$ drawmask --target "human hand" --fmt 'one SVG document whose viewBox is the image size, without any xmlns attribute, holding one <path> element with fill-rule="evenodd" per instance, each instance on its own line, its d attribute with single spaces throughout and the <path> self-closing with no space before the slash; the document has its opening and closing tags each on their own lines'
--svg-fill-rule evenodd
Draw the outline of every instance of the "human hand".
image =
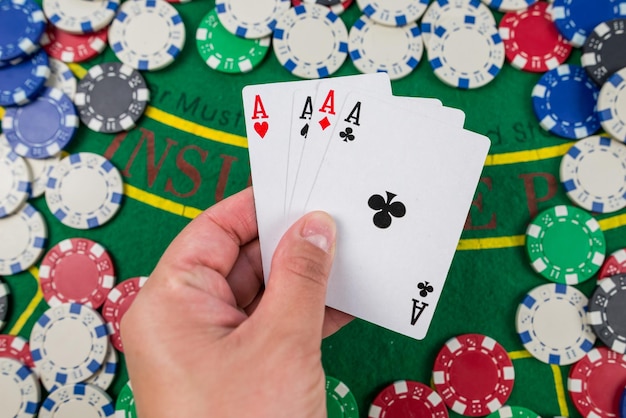
<svg viewBox="0 0 626 418">
<path fill-rule="evenodd" d="M 352 319 L 349 315 L 325 307 L 326 285 L 334 256 L 336 227 L 332 218 L 321 211 L 305 215 L 286 232 L 276 250 L 267 287 L 263 288 L 263 276 L 252 188 L 249 188 L 211 207 L 191 222 L 170 245 L 122 321 L 121 333 L 138 413 L 141 418 L 180 417 L 326 417 L 325 375 L 321 365 L 321 338 L 336 331 Z"/>
</svg>

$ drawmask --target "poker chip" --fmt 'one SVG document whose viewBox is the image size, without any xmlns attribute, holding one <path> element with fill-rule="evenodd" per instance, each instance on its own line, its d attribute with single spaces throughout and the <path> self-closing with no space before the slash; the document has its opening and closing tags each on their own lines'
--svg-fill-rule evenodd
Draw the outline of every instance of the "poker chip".
<svg viewBox="0 0 626 418">
<path fill-rule="evenodd" d="M 20 156 L 37 159 L 53 157 L 66 147 L 77 131 L 79 122 L 72 100 L 59 89 L 46 87 L 38 98 L 26 106 L 8 108 L 2 120 L 2 128 L 13 150 Z"/>
<path fill-rule="evenodd" d="M 38 4 L 32 0 L 0 0 L 0 61 L 9 61 L 18 58 L 24 57 L 33 53 L 39 48 L 39 41 L 45 25 L 45 18 L 43 12 Z"/>
<path fill-rule="evenodd" d="M 67 65 L 63 62 L 54 58 L 49 58 L 50 75 L 45 84 L 47 87 L 59 89 L 71 100 L 74 98 L 77 86 L 77 81 L 73 74 Z"/>
<path fill-rule="evenodd" d="M 358 407 L 355 397 L 347 386 L 339 380 L 330 376 L 326 376 L 326 395 L 327 417 L 330 418 L 359 418 Z"/>
<path fill-rule="evenodd" d="M 94 375 L 85 381 L 85 382 L 96 386 L 104 390 L 108 389 L 112 383 L 115 377 L 118 365 L 118 357 L 117 352 L 113 346 L 109 343 L 104 364 Z"/>
<path fill-rule="evenodd" d="M 598 85 L 604 84 L 609 77 L 619 70 L 626 67 L 626 55 L 622 52 L 626 51 L 626 18 L 622 18 L 600 23 L 587 38 L 583 46 L 583 54 L 581 57 L 581 62 L 587 73 Z"/>
<path fill-rule="evenodd" d="M 44 297 L 50 306 L 55 307 L 65 303 L 79 303 L 97 309 L 103 304 L 110 290 L 115 284 L 115 276 L 114 265 L 108 252 L 100 244 L 85 238 L 70 238 L 60 242 L 49 250 L 44 257 L 39 270 L 40 284 Z"/>
<path fill-rule="evenodd" d="M 0 404 L 2 407 L 2 416 L 11 417 L 36 417 L 41 395 L 39 384 L 35 375 L 29 368 L 18 361 L 10 358 L 0 358 Z"/>
<path fill-rule="evenodd" d="M 571 0 L 554 0 L 553 5 L 551 9 L 552 19 L 558 30 L 574 47 L 582 47 L 587 37 L 599 23 L 623 16 L 626 16 L 626 8 L 621 0 L 595 0 L 592 5 L 589 1 Z"/>
<path fill-rule="evenodd" d="M 569 198 L 579 206 L 589 211 L 600 213 L 614 212 L 626 207 L 626 145 L 604 136 L 591 136 L 576 142 L 563 157 L 560 166 L 560 180 Z"/>
<path fill-rule="evenodd" d="M 9 149 L 1 148 L 0 151 L 0 219 L 13 214 L 19 209 L 28 198 L 30 193 L 30 186 L 32 178 L 26 162 L 19 156 Z"/>
<path fill-rule="evenodd" d="M 483 86 L 492 81 L 500 71 L 503 65 L 505 57 L 503 44 L 496 27 L 480 26 L 472 19 L 462 21 L 450 20 L 440 21 L 427 44 L 429 61 L 436 77 L 449 86 L 465 89 L 471 89 Z"/>
<path fill-rule="evenodd" d="M 7 236 L 12 238 L 9 240 L 0 240 L 0 274 L 5 275 L 10 275 L 19 273 L 31 267 L 41 255 L 45 246 L 47 237 L 47 230 L 46 225 L 42 216 L 36 209 L 27 203 L 20 208 L 14 215 L 0 219 L 0 229 Z"/>
<path fill-rule="evenodd" d="M 44 12 L 50 22 L 55 26 L 63 31 L 74 34 L 83 34 L 96 32 L 108 26 L 114 18 L 121 0 L 42 0 L 42 4 Z"/>
<path fill-rule="evenodd" d="M 488 415 L 487 418 L 541 418 L 538 414 L 531 410 L 523 407 L 515 406 L 506 406 Z"/>
<path fill-rule="evenodd" d="M 420 30 L 415 22 L 402 27 L 390 27 L 379 24 L 362 15 L 352 27 L 349 33 L 349 54 L 355 67 L 362 73 L 386 72 L 392 80 L 399 79 L 410 74 L 420 62 L 424 48 Z"/>
<path fill-rule="evenodd" d="M 9 300 L 10 290 L 8 286 L 0 276 L 0 330 L 5 326 L 9 308 Z"/>
<path fill-rule="evenodd" d="M 622 392 L 620 397 L 619 410 L 619 416 L 622 417 L 626 417 L 626 387 Z"/>
<path fill-rule="evenodd" d="M 357 0 L 357 4 L 363 13 L 376 23 L 389 26 L 404 26 L 410 23 L 415 23 L 424 13 L 428 6 L 430 0 Z"/>
<path fill-rule="evenodd" d="M 490 337 L 478 334 L 465 334 L 449 339 L 441 349 L 436 358 L 433 369 L 433 382 L 437 391 L 443 399 L 446 405 L 456 413 L 467 416 L 484 416 L 501 408 L 510 396 L 514 382 L 515 374 L 513 365 L 506 351 L 500 344 Z"/>
<path fill-rule="evenodd" d="M 290 9 L 281 15 L 276 24 L 273 40 L 273 50 L 281 65 L 290 72 L 298 77 L 311 79 L 326 77 L 337 71 L 346 59 L 348 52 L 348 32 L 342 20 L 336 15 L 325 7 L 315 4 L 308 5 L 304 4 Z M 314 38 L 310 33 L 315 33 Z"/>
<path fill-rule="evenodd" d="M 597 337 L 607 346 L 616 352 L 626 354 L 626 319 L 623 314 L 626 309 L 626 274 L 620 274 L 600 280 L 589 302 L 587 317 L 588 321 Z"/>
<path fill-rule="evenodd" d="M 269 50 L 271 40 L 270 36 L 257 39 L 250 39 L 242 38 L 232 34 L 223 27 L 217 16 L 217 12 L 213 9 L 201 21 L 196 32 L 196 46 L 201 57 L 208 66 L 215 70 L 227 73 L 243 73 L 251 71 L 261 63 Z"/>
<path fill-rule="evenodd" d="M 232 34 L 245 38 L 255 39 L 265 37 L 271 35 L 280 16 L 290 8 L 291 4 L 290 0 L 256 0 L 253 2 L 246 0 L 217 0 L 215 5 L 219 20 L 226 29 Z"/>
<path fill-rule="evenodd" d="M 138 293 L 149 278 L 143 276 L 133 278 L 123 281 L 114 287 L 109 293 L 102 307 L 102 315 L 108 325 L 111 342 L 115 348 L 121 352 L 124 352 L 121 336 L 121 320 L 134 301 Z"/>
<path fill-rule="evenodd" d="M 334 0 L 330 1 L 320 0 L 292 0 L 291 3 L 293 7 L 298 6 L 302 4 L 317 4 L 328 7 L 331 11 L 337 15 L 340 15 L 344 12 L 353 4 L 353 0 Z"/>
<path fill-rule="evenodd" d="M 82 417 L 99 418 L 112 417 L 115 413 L 115 409 L 112 400 L 106 392 L 95 385 L 80 383 L 63 386 L 50 393 L 48 397 L 42 402 L 38 418 Z"/>
<path fill-rule="evenodd" d="M 55 383 L 57 388 L 69 384 L 83 381 L 91 377 L 101 369 L 107 353 L 108 341 L 107 328 L 99 314 L 90 308 L 79 304 L 64 304 L 49 309 L 40 317 L 33 327 L 30 337 L 30 346 L 33 360 L 39 375 Z"/>
<path fill-rule="evenodd" d="M 526 232 L 526 247 L 533 269 L 547 279 L 554 282 L 564 284 L 579 284 L 591 278 L 599 269 L 604 261 L 606 249 L 604 235 L 597 222 L 590 214 L 579 208 L 567 205 L 560 205 L 545 210 L 537 215 L 528 226 Z"/>
<path fill-rule="evenodd" d="M 47 79 L 50 73 L 47 54 L 43 51 L 39 51 L 29 58 L 17 63 L 8 65 L 0 66 L 0 106 L 8 106 L 23 105 L 27 103 L 40 91 Z"/>
<path fill-rule="evenodd" d="M 421 20 L 421 27 L 423 42 L 427 45 L 440 20 L 445 21 L 451 20 L 464 21 L 467 16 L 471 16 L 479 27 L 491 27 L 497 25 L 492 12 L 486 5 L 479 0 L 436 0 L 429 5 Z"/>
<path fill-rule="evenodd" d="M 32 176 L 30 197 L 33 198 L 39 197 L 44 194 L 50 171 L 57 165 L 61 158 L 61 153 L 58 153 L 51 157 L 44 159 L 40 159 L 24 158 L 31 172 Z"/>
<path fill-rule="evenodd" d="M 102 225 L 109 221 L 119 211 L 123 193 L 123 183 L 119 172 L 110 161 L 99 155 L 91 153 L 79 153 L 70 155 L 59 162 L 49 175 L 45 196 L 48 207 L 54 216 L 65 225 L 77 229 L 91 229 Z"/>
<path fill-rule="evenodd" d="M 132 390 L 131 382 L 129 381 L 124 385 L 117 398 L 115 408 L 115 414 L 116 418 L 137 418 L 134 397 Z"/>
<path fill-rule="evenodd" d="M 590 351 L 586 356 L 570 369 L 567 386 L 571 399 L 579 413 L 586 417 L 609 418 L 619 417 L 619 399 L 626 383 L 626 359 L 623 354 L 619 354 L 604 347 L 599 347 Z"/>
<path fill-rule="evenodd" d="M 61 30 L 52 25 L 48 25 L 41 39 L 41 43 L 43 48 L 50 57 L 69 63 L 77 63 L 86 61 L 99 55 L 105 50 L 107 43 L 108 27 L 94 33 L 84 34 L 72 34 Z"/>
<path fill-rule="evenodd" d="M 501 12 L 508 12 L 521 11 L 526 9 L 530 6 L 538 2 L 540 0 L 483 0 L 488 6 Z"/>
<path fill-rule="evenodd" d="M 614 252 L 608 257 L 606 259 L 603 265 L 598 274 L 598 278 L 601 279 L 620 274 L 626 273 L 626 249 L 619 249 Z"/>
<path fill-rule="evenodd" d="M 579 66 L 564 64 L 545 73 L 534 87 L 532 91 L 532 104 L 534 112 L 542 128 L 547 131 L 559 136 L 570 139 L 580 139 L 594 134 L 601 127 L 596 109 L 599 91 L 595 84 L 588 76 L 583 68 Z"/>
<path fill-rule="evenodd" d="M 26 340 L 19 336 L 0 334 L 0 358 L 11 358 L 20 362 L 32 369 L 34 369 L 34 364 L 28 343 Z"/>
<path fill-rule="evenodd" d="M 519 306 L 516 315 L 516 330 L 526 350 L 537 359 L 547 364 L 568 365 L 579 361 L 593 348 L 596 338 L 586 319 L 586 310 L 588 299 L 582 292 L 572 286 L 551 283 L 536 287 L 526 294 Z"/>
<path fill-rule="evenodd" d="M 626 68 L 618 71 L 609 78 L 602 86 L 599 94 L 597 106 L 599 119 L 602 127 L 608 134 L 619 141 L 626 142 Z"/>
<path fill-rule="evenodd" d="M 548 3 L 538 2 L 519 12 L 512 12 L 506 13 L 500 22 L 499 32 L 504 43 L 506 57 L 513 67 L 522 70 L 532 72 L 545 72 L 555 68 L 564 63 L 570 55 L 572 47 L 557 30 L 552 21 Z"/>
<path fill-rule="evenodd" d="M 411 411 L 412 415 L 417 417 L 446 418 L 449 416 L 447 408 L 440 395 L 428 386 L 422 383 L 413 381 L 401 380 L 393 383 L 382 390 L 375 398 L 370 407 L 368 415 L 369 418 L 390 418 L 406 416 L 406 411 Z"/>
<path fill-rule="evenodd" d="M 150 97 L 150 92 L 144 79 L 138 71 L 125 64 L 111 62 L 93 66 L 78 84 L 77 91 L 74 101 L 78 109 L 81 121 L 91 130 L 103 133 L 116 133 L 133 128 L 144 112 Z M 110 94 L 115 91 L 115 95 Z"/>
<path fill-rule="evenodd" d="M 182 18 L 175 8 L 164 0 L 130 0 L 123 3 L 118 14 L 109 29 L 109 44 L 120 61 L 133 68 L 140 70 L 158 70 L 169 66 L 179 54 L 185 44 L 185 26 Z"/>
</svg>

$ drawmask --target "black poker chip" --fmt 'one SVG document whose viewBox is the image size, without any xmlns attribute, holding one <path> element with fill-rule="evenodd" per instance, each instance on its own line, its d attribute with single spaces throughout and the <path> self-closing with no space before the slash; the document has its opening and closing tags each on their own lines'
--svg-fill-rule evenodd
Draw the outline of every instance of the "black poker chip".
<svg viewBox="0 0 626 418">
<path fill-rule="evenodd" d="M 617 71 L 626 67 L 626 18 L 619 18 L 598 24 L 587 38 L 583 47 L 583 54 L 581 58 L 581 63 L 590 77 L 599 85 L 604 84 L 609 77 Z"/>
</svg>

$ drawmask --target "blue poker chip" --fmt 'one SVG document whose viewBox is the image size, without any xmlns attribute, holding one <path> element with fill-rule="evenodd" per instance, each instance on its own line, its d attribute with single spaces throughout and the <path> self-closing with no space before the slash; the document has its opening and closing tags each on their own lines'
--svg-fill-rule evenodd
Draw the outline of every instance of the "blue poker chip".
<svg viewBox="0 0 626 418">
<path fill-rule="evenodd" d="M 103 418 L 116 416 L 115 406 L 110 396 L 103 390 L 95 385 L 82 383 L 76 383 L 63 386 L 50 393 L 48 397 L 42 403 L 39 413 L 39 418 L 57 418 L 69 416 L 74 416 L 75 411 L 79 411 L 82 416 L 87 416 L 95 418 Z"/>
<path fill-rule="evenodd" d="M 45 198 L 49 209 L 56 218 L 67 226 L 78 229 L 91 229 L 102 225 L 111 220 L 120 208 L 123 194 L 123 183 L 120 173 L 110 161 L 98 154 L 82 152 L 84 153 L 72 154 L 60 161 L 49 173 L 45 194 Z"/>
<path fill-rule="evenodd" d="M 390 27 L 379 24 L 362 15 L 352 27 L 349 34 L 349 54 L 354 65 L 362 73 L 386 72 L 392 80 L 399 79 L 408 75 L 416 68 L 422 57 L 424 48 L 420 30 L 415 22 L 402 27 Z"/>
<path fill-rule="evenodd" d="M 626 387 L 622 392 L 620 396 L 619 413 L 619 417 L 622 418 L 626 418 Z"/>
<path fill-rule="evenodd" d="M 41 90 L 50 74 L 48 54 L 41 50 L 29 58 L 17 63 L 0 67 L 0 106 L 9 106 L 22 105 L 28 103 Z"/>
<path fill-rule="evenodd" d="M 575 47 L 582 47 L 587 37 L 599 23 L 626 16 L 626 3 L 622 0 L 554 0 L 551 11 L 553 21 L 560 33 Z"/>
<path fill-rule="evenodd" d="M 410 23 L 414 23 L 423 15 L 427 8 L 431 0 L 395 0 L 391 2 L 384 0 L 357 0 L 357 4 L 364 14 L 377 23 L 388 26 L 404 26 Z"/>
<path fill-rule="evenodd" d="M 8 108 L 2 120 L 2 128 L 10 145 L 16 154 L 27 158 L 42 159 L 54 156 L 64 149 L 74 136 L 79 125 L 79 119 L 71 99 L 59 89 L 46 87 L 41 94 L 31 103 L 24 106 Z"/>
<path fill-rule="evenodd" d="M 0 0 L 0 61 L 8 61 L 29 55 L 36 51 L 39 47 L 39 40 L 43 32 L 45 25 L 45 18 L 42 10 L 39 5 L 32 0 Z"/>
<path fill-rule="evenodd" d="M 273 50 L 278 60 L 283 67 L 298 77 L 310 79 L 327 77 L 339 69 L 348 55 L 348 32 L 346 26 L 340 18 L 326 7 L 316 4 L 303 4 L 290 9 L 280 16 L 276 24 L 273 39 Z"/>
<path fill-rule="evenodd" d="M 581 66 L 564 64 L 545 73 L 532 90 L 532 105 L 536 116 L 539 121 L 541 127 L 547 131 L 564 138 L 573 139 L 580 139 L 594 134 L 601 127 L 597 110 L 597 102 L 600 91 Z"/>
</svg>

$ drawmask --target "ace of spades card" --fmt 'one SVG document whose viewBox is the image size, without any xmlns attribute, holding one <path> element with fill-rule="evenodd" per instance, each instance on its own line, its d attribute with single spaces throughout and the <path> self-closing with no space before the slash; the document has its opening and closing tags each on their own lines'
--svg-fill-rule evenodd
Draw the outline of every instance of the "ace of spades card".
<svg viewBox="0 0 626 418">
<path fill-rule="evenodd" d="M 325 210 L 338 222 L 336 256 L 328 286 L 327 305 L 373 323 L 417 339 L 423 339 L 432 320 L 490 145 L 488 138 L 459 128 L 451 127 L 414 112 L 407 111 L 391 98 L 385 100 L 360 92 L 351 92 L 345 101 L 318 172 L 305 211 Z"/>
</svg>

